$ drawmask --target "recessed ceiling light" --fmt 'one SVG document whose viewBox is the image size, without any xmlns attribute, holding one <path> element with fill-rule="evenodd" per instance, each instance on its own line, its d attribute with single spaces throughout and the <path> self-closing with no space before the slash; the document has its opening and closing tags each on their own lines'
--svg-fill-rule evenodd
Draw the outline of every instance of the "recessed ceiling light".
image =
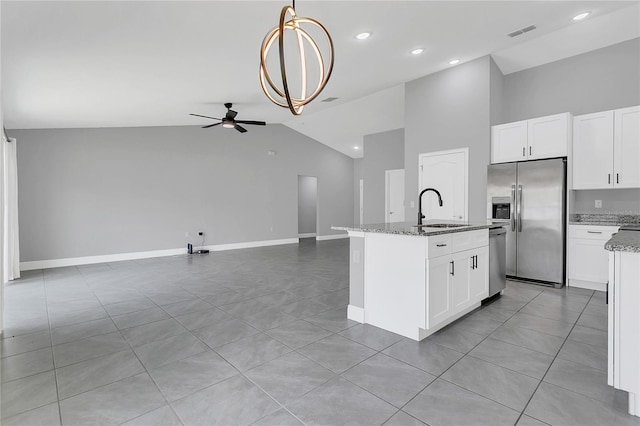
<svg viewBox="0 0 640 426">
<path fill-rule="evenodd" d="M 455 65 L 459 63 L 461 61 L 458 59 L 454 59 L 450 61 L 449 62 L 450 65 Z"/>
<path fill-rule="evenodd" d="M 359 150 L 359 146 L 355 146 L 353 147 L 355 150 Z"/>
<path fill-rule="evenodd" d="M 579 21 L 584 19 L 592 13 L 589 11 L 585 11 L 573 17 L 574 22 L 575 21 Z"/>
<path fill-rule="evenodd" d="M 424 48 L 417 48 L 412 50 L 409 52 L 413 55 L 418 55 L 424 52 Z"/>
<path fill-rule="evenodd" d="M 370 37 L 371 35 L 371 33 L 369 32 L 363 32 L 356 35 L 355 38 L 359 40 L 364 40 Z"/>
</svg>

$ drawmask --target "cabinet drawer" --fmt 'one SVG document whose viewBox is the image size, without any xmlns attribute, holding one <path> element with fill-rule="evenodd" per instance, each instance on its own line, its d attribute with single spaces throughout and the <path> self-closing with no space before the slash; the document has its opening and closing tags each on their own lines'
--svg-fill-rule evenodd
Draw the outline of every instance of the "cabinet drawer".
<svg viewBox="0 0 640 426">
<path fill-rule="evenodd" d="M 569 225 L 569 239 L 582 239 L 603 240 L 605 241 L 610 239 L 612 235 L 618 231 L 619 227 L 617 226 L 601 226 L 579 225 Z"/>
<path fill-rule="evenodd" d="M 472 249 L 488 245 L 488 229 L 456 233 L 451 234 L 452 252 L 458 252 Z"/>
<path fill-rule="evenodd" d="M 444 234 L 442 235 L 429 236 L 427 239 L 427 258 L 433 258 L 452 253 L 451 244 L 451 234 Z"/>
</svg>

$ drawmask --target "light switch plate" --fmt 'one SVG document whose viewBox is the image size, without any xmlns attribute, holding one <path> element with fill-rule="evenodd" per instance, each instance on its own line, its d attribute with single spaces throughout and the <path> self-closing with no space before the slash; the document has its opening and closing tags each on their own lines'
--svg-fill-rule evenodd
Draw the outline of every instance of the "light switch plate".
<svg viewBox="0 0 640 426">
<path fill-rule="evenodd" d="M 602 208 L 602 200 L 595 200 L 595 208 Z"/>
</svg>

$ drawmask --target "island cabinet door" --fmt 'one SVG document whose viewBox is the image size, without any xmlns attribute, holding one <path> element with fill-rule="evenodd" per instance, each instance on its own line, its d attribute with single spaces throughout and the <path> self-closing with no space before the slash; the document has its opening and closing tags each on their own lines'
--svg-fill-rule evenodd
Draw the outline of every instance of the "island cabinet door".
<svg viewBox="0 0 640 426">
<path fill-rule="evenodd" d="M 453 264 L 452 257 L 447 255 L 430 259 L 427 260 L 427 289 L 426 294 L 427 298 L 426 303 L 427 308 L 426 317 L 426 329 L 433 328 L 448 318 L 451 312 L 450 279 L 453 268 Z"/>
<path fill-rule="evenodd" d="M 471 297 L 472 301 L 476 302 L 485 299 L 489 295 L 488 283 L 489 285 L 488 262 L 488 247 L 485 246 L 472 251 L 471 260 L 469 267 L 469 281 Z"/>
<path fill-rule="evenodd" d="M 452 269 L 450 272 L 450 285 L 451 303 L 452 315 L 466 308 L 469 304 L 471 296 L 469 281 L 470 275 L 470 267 L 473 263 L 473 256 L 476 250 L 470 250 L 462 252 L 456 253 L 452 256 Z"/>
</svg>

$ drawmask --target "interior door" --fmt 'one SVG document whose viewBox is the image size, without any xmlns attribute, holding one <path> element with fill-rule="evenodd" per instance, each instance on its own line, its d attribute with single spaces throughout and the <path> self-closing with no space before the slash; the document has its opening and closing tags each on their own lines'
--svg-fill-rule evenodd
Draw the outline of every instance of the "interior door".
<svg viewBox="0 0 640 426">
<path fill-rule="evenodd" d="M 396 222 L 404 222 L 405 218 L 404 209 L 404 191 L 405 173 L 404 169 L 398 169 L 394 170 L 389 170 L 385 171 L 385 220 L 387 223 Z"/>
<path fill-rule="evenodd" d="M 421 154 L 419 158 L 420 166 L 419 175 L 420 191 L 426 188 L 433 188 L 439 191 L 443 201 L 443 205 L 439 206 L 437 195 L 431 192 L 423 194 L 422 210 L 427 219 L 450 220 L 462 221 L 467 220 L 468 214 L 468 148 L 456 150 Z"/>
</svg>

